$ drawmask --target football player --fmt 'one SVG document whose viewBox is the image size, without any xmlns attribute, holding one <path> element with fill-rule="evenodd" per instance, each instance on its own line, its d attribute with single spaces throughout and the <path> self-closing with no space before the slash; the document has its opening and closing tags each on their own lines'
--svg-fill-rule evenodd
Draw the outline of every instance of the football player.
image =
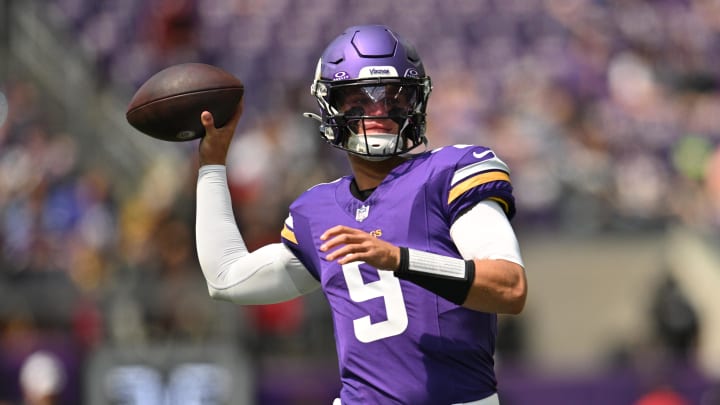
<svg viewBox="0 0 720 405">
<path fill-rule="evenodd" d="M 265 304 L 286 301 L 321 288 L 332 310 L 342 389 L 335 404 L 498 404 L 493 355 L 495 346 L 497 313 L 518 314 L 524 307 L 527 289 L 524 267 L 515 234 L 510 223 L 515 211 L 509 169 L 493 150 L 483 146 L 455 145 L 428 151 L 421 150 L 426 143 L 426 109 L 432 85 L 413 46 L 385 25 L 352 26 L 330 43 L 320 58 L 311 90 L 319 105 L 319 114 L 305 114 L 319 121 L 321 137 L 331 145 L 346 152 L 353 173 L 329 183 L 320 184 L 304 192 L 291 206 L 279 241 L 249 253 L 234 220 L 225 169 L 226 154 L 243 107 L 223 128 L 215 128 L 210 112 L 203 112 L 201 119 L 207 133 L 200 145 L 200 166 L 197 188 L 197 246 L 199 258 L 211 297 L 243 304 Z"/>
</svg>

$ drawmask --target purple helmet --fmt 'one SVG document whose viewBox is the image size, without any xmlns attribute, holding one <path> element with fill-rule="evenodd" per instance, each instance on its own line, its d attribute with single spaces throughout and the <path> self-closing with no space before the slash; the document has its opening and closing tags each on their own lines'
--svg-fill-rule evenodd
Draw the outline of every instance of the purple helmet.
<svg viewBox="0 0 720 405">
<path fill-rule="evenodd" d="M 427 142 L 425 135 L 426 123 L 426 107 L 431 88 L 431 82 L 414 47 L 389 28 L 382 25 L 351 26 L 329 44 L 319 60 L 311 92 L 316 98 L 322 115 L 305 114 L 320 121 L 320 132 L 325 140 L 336 147 L 361 156 L 383 158 L 405 153 Z M 381 120 L 390 125 L 377 124 Z"/>
</svg>

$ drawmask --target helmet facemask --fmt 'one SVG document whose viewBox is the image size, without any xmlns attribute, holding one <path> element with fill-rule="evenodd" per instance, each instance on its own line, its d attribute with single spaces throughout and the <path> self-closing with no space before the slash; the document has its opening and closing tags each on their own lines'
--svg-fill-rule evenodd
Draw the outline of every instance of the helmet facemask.
<svg viewBox="0 0 720 405">
<path fill-rule="evenodd" d="M 316 98 L 321 110 L 321 134 L 326 141 L 336 147 L 371 160 L 381 160 L 389 157 L 406 153 L 420 145 L 427 143 L 425 136 L 425 112 L 427 99 L 431 88 L 429 78 L 377 78 L 337 82 L 317 81 L 313 84 L 312 93 Z"/>
</svg>

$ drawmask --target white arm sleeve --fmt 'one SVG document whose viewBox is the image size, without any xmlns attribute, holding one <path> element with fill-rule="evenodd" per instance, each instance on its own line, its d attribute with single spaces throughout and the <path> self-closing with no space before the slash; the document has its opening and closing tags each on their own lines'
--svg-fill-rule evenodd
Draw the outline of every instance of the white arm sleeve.
<svg viewBox="0 0 720 405">
<path fill-rule="evenodd" d="M 510 223 L 499 204 L 490 200 L 484 200 L 459 217 L 451 227 L 450 234 L 459 251 L 465 260 L 473 258 L 480 259 L 503 259 L 524 266 L 516 236 Z"/>
<path fill-rule="evenodd" d="M 196 243 L 199 261 L 208 286 L 209 293 L 213 298 L 244 304 L 264 304 L 275 303 L 289 300 L 317 289 L 320 284 L 286 246 L 281 243 L 270 244 L 251 253 L 247 249 L 234 219 L 225 166 L 219 165 L 207 165 L 200 168 L 197 186 Z"/>
</svg>

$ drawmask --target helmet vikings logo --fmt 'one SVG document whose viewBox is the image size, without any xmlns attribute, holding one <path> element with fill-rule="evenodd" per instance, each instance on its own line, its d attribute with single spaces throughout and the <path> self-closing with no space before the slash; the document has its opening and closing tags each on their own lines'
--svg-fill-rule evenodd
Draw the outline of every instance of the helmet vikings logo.
<svg viewBox="0 0 720 405">
<path fill-rule="evenodd" d="M 358 76 L 360 78 L 389 77 L 398 77 L 397 70 L 392 66 L 366 66 L 360 69 Z"/>
</svg>

